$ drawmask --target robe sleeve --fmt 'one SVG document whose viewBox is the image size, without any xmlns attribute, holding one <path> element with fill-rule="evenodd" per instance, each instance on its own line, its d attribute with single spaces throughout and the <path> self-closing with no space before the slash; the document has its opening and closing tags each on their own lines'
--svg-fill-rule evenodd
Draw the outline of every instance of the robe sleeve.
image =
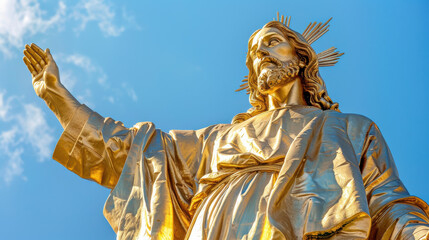
<svg viewBox="0 0 429 240">
<path fill-rule="evenodd" d="M 365 133 L 366 134 L 362 149 L 360 167 L 367 197 L 370 213 L 372 220 L 372 225 L 369 239 L 426 239 L 429 232 L 429 207 L 424 201 L 414 196 L 410 196 L 400 179 L 390 151 L 385 142 L 377 126 L 372 122 Z"/>
<path fill-rule="evenodd" d="M 83 178 L 91 180 L 109 188 L 113 188 L 117 183 L 127 156 L 128 151 L 132 142 L 136 128 L 125 128 L 122 123 L 115 121 L 110 118 L 104 118 L 84 105 L 81 105 L 74 114 L 70 122 L 66 127 L 57 144 L 53 154 L 53 159 L 57 161 L 71 171 Z"/>
</svg>

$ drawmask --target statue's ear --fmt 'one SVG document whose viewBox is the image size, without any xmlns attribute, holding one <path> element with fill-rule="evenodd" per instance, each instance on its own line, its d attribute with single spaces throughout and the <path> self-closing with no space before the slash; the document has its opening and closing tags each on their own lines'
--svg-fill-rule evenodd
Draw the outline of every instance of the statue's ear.
<svg viewBox="0 0 429 240">
<path fill-rule="evenodd" d="M 299 60 L 298 65 L 300 68 L 304 68 L 306 65 L 307 67 L 308 61 L 309 63 L 308 58 L 304 57 L 306 56 L 300 55 L 298 54 Z"/>
</svg>

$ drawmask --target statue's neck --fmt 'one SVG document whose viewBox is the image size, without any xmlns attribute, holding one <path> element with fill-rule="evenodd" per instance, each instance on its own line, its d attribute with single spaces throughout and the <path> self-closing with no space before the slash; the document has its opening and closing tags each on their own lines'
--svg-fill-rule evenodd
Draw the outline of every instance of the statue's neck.
<svg viewBox="0 0 429 240">
<path fill-rule="evenodd" d="M 304 99 L 303 94 L 303 89 L 300 77 L 296 77 L 295 79 L 278 89 L 274 92 L 268 95 L 268 109 L 270 110 L 287 106 L 298 105 L 307 105 Z"/>
</svg>

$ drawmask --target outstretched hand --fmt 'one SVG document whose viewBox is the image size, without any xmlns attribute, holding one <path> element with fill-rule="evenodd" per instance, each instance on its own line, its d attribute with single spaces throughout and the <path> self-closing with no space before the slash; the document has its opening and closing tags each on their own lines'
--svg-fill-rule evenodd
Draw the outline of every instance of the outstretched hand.
<svg viewBox="0 0 429 240">
<path fill-rule="evenodd" d="M 23 60 L 28 68 L 32 75 L 32 83 L 35 91 L 38 96 L 46 100 L 47 90 L 48 88 L 52 88 L 60 81 L 58 67 L 53 59 L 49 49 L 47 49 L 44 51 L 39 47 L 36 44 L 32 43 L 31 46 L 27 45 L 25 47 Z"/>
</svg>

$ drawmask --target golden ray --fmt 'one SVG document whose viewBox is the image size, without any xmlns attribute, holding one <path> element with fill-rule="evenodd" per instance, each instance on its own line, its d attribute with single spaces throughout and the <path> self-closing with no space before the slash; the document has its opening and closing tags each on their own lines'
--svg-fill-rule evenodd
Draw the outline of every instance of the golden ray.
<svg viewBox="0 0 429 240">
<path fill-rule="evenodd" d="M 234 91 L 237 92 L 238 92 L 248 88 L 248 86 L 244 86 L 246 87 L 242 87 Z"/>
<path fill-rule="evenodd" d="M 302 36 L 305 36 L 308 32 L 311 28 L 312 29 L 317 22 L 312 22 L 314 23 L 310 23 L 307 27 L 302 34 Z"/>
<path fill-rule="evenodd" d="M 247 94 L 251 93 L 250 92 L 249 86 L 248 83 L 248 76 L 244 76 L 245 79 L 242 80 L 243 83 L 244 81 L 244 83 L 240 85 L 239 89 L 235 90 L 237 92 L 241 91 L 245 89 L 247 89 Z"/>
<path fill-rule="evenodd" d="M 288 16 L 280 15 L 278 11 L 277 14 L 277 19 L 275 18 L 273 18 L 274 21 L 278 21 L 282 23 L 288 27 L 290 26 L 291 16 Z"/>
<path fill-rule="evenodd" d="M 316 22 L 310 23 L 305 30 L 302 35 L 307 41 L 310 45 L 311 44 L 314 42 L 329 30 L 329 25 L 326 25 L 331 21 L 332 17 L 330 19 L 323 24 L 322 23 L 318 23 L 317 26 L 315 26 Z"/>
<path fill-rule="evenodd" d="M 323 51 L 318 54 L 317 54 L 319 65 L 319 67 L 323 67 L 332 66 L 336 64 L 341 56 L 345 54 L 344 53 L 340 53 L 335 47 L 332 47 L 328 49 Z"/>
</svg>

